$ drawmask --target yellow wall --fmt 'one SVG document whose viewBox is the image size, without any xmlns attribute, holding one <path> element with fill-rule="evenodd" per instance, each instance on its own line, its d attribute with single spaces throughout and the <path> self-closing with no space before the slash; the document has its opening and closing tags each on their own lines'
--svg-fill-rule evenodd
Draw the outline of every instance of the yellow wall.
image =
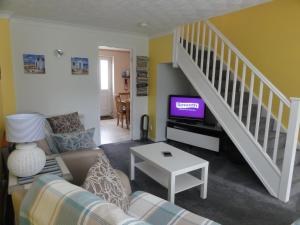
<svg viewBox="0 0 300 225">
<path fill-rule="evenodd" d="M 14 86 L 13 78 L 12 63 L 11 43 L 10 38 L 10 28 L 8 19 L 0 19 L 0 65 L 1 69 L 0 92 L 0 141 L 2 141 L 3 134 L 4 128 L 4 116 L 10 114 L 15 113 L 16 109 L 16 104 Z"/>
<path fill-rule="evenodd" d="M 227 15 L 215 18 L 211 20 L 217 27 L 231 42 L 235 44 L 240 51 L 266 76 L 288 97 L 296 96 L 300 96 L 300 72 L 299 68 L 300 58 L 300 0 L 273 0 L 272 2 Z"/>
<path fill-rule="evenodd" d="M 150 39 L 149 44 L 149 77 L 150 75 L 149 84 L 149 92 L 148 105 L 150 120 L 150 127 L 152 127 L 152 129 L 150 129 L 150 134 L 149 134 L 152 139 L 155 139 L 155 133 L 156 129 L 155 125 L 156 115 L 156 85 L 157 69 L 157 65 L 161 63 L 165 63 L 173 61 L 172 60 L 172 49 L 173 37 L 171 34 L 166 36 Z M 162 106 L 165 107 L 167 106 Z"/>
</svg>

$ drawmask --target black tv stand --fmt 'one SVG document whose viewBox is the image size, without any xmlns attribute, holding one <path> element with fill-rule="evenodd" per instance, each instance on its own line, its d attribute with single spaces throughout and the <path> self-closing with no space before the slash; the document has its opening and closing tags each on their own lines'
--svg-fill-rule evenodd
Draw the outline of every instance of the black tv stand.
<svg viewBox="0 0 300 225">
<path fill-rule="evenodd" d="M 176 141 L 203 148 L 217 152 L 220 152 L 221 140 L 223 136 L 223 131 L 220 126 L 207 124 L 205 122 L 176 120 L 168 120 L 167 123 L 167 139 Z"/>
</svg>

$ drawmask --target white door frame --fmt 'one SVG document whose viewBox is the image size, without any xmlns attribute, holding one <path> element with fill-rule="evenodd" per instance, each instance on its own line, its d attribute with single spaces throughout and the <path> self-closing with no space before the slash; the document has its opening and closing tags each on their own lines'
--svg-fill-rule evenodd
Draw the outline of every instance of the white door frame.
<svg viewBox="0 0 300 225">
<path fill-rule="evenodd" d="M 108 50 L 126 50 L 129 52 L 130 62 L 130 131 L 130 139 L 133 140 L 133 129 L 134 125 L 133 120 L 133 107 L 135 99 L 134 96 L 134 85 L 133 80 L 136 79 L 136 74 L 134 70 L 134 63 L 133 61 L 136 57 L 133 49 L 128 49 L 104 46 L 99 46 L 98 49 L 98 53 L 99 53 L 100 50 L 100 54 L 98 54 L 98 71 L 99 89 L 100 91 L 101 87 L 100 67 L 100 62 L 101 50 L 107 49 Z M 98 97 L 98 101 L 100 104 L 101 100 L 101 92 L 99 91 Z M 99 126 L 100 140 L 100 146 L 101 144 L 101 126 Z M 98 112 L 101 112 L 101 108 L 100 111 Z M 100 119 L 100 114 L 99 117 Z M 101 119 L 100 122 L 101 124 Z"/>
</svg>

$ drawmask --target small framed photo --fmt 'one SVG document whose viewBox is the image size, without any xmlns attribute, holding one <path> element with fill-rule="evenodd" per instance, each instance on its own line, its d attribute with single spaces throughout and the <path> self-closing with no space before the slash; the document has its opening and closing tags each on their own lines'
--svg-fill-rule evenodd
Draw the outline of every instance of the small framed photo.
<svg viewBox="0 0 300 225">
<path fill-rule="evenodd" d="M 23 54 L 24 72 L 24 73 L 31 74 L 45 74 L 46 70 L 45 69 L 45 56 L 43 55 L 27 54 Z"/>
<path fill-rule="evenodd" d="M 72 57 L 71 58 L 71 67 L 72 75 L 88 75 L 89 71 L 89 65 L 88 58 Z"/>
</svg>

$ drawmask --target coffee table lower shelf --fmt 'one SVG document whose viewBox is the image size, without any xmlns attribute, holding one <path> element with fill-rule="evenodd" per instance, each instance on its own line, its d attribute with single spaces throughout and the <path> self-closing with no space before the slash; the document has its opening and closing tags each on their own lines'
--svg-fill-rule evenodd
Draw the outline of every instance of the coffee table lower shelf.
<svg viewBox="0 0 300 225">
<path fill-rule="evenodd" d="M 167 188 L 169 187 L 169 180 L 170 174 L 156 167 L 145 161 L 144 162 L 140 162 L 135 164 L 136 169 L 137 168 L 163 186 Z M 178 193 L 201 185 L 205 182 L 201 180 L 188 173 L 187 173 L 176 176 L 175 185 L 175 193 Z"/>
</svg>

